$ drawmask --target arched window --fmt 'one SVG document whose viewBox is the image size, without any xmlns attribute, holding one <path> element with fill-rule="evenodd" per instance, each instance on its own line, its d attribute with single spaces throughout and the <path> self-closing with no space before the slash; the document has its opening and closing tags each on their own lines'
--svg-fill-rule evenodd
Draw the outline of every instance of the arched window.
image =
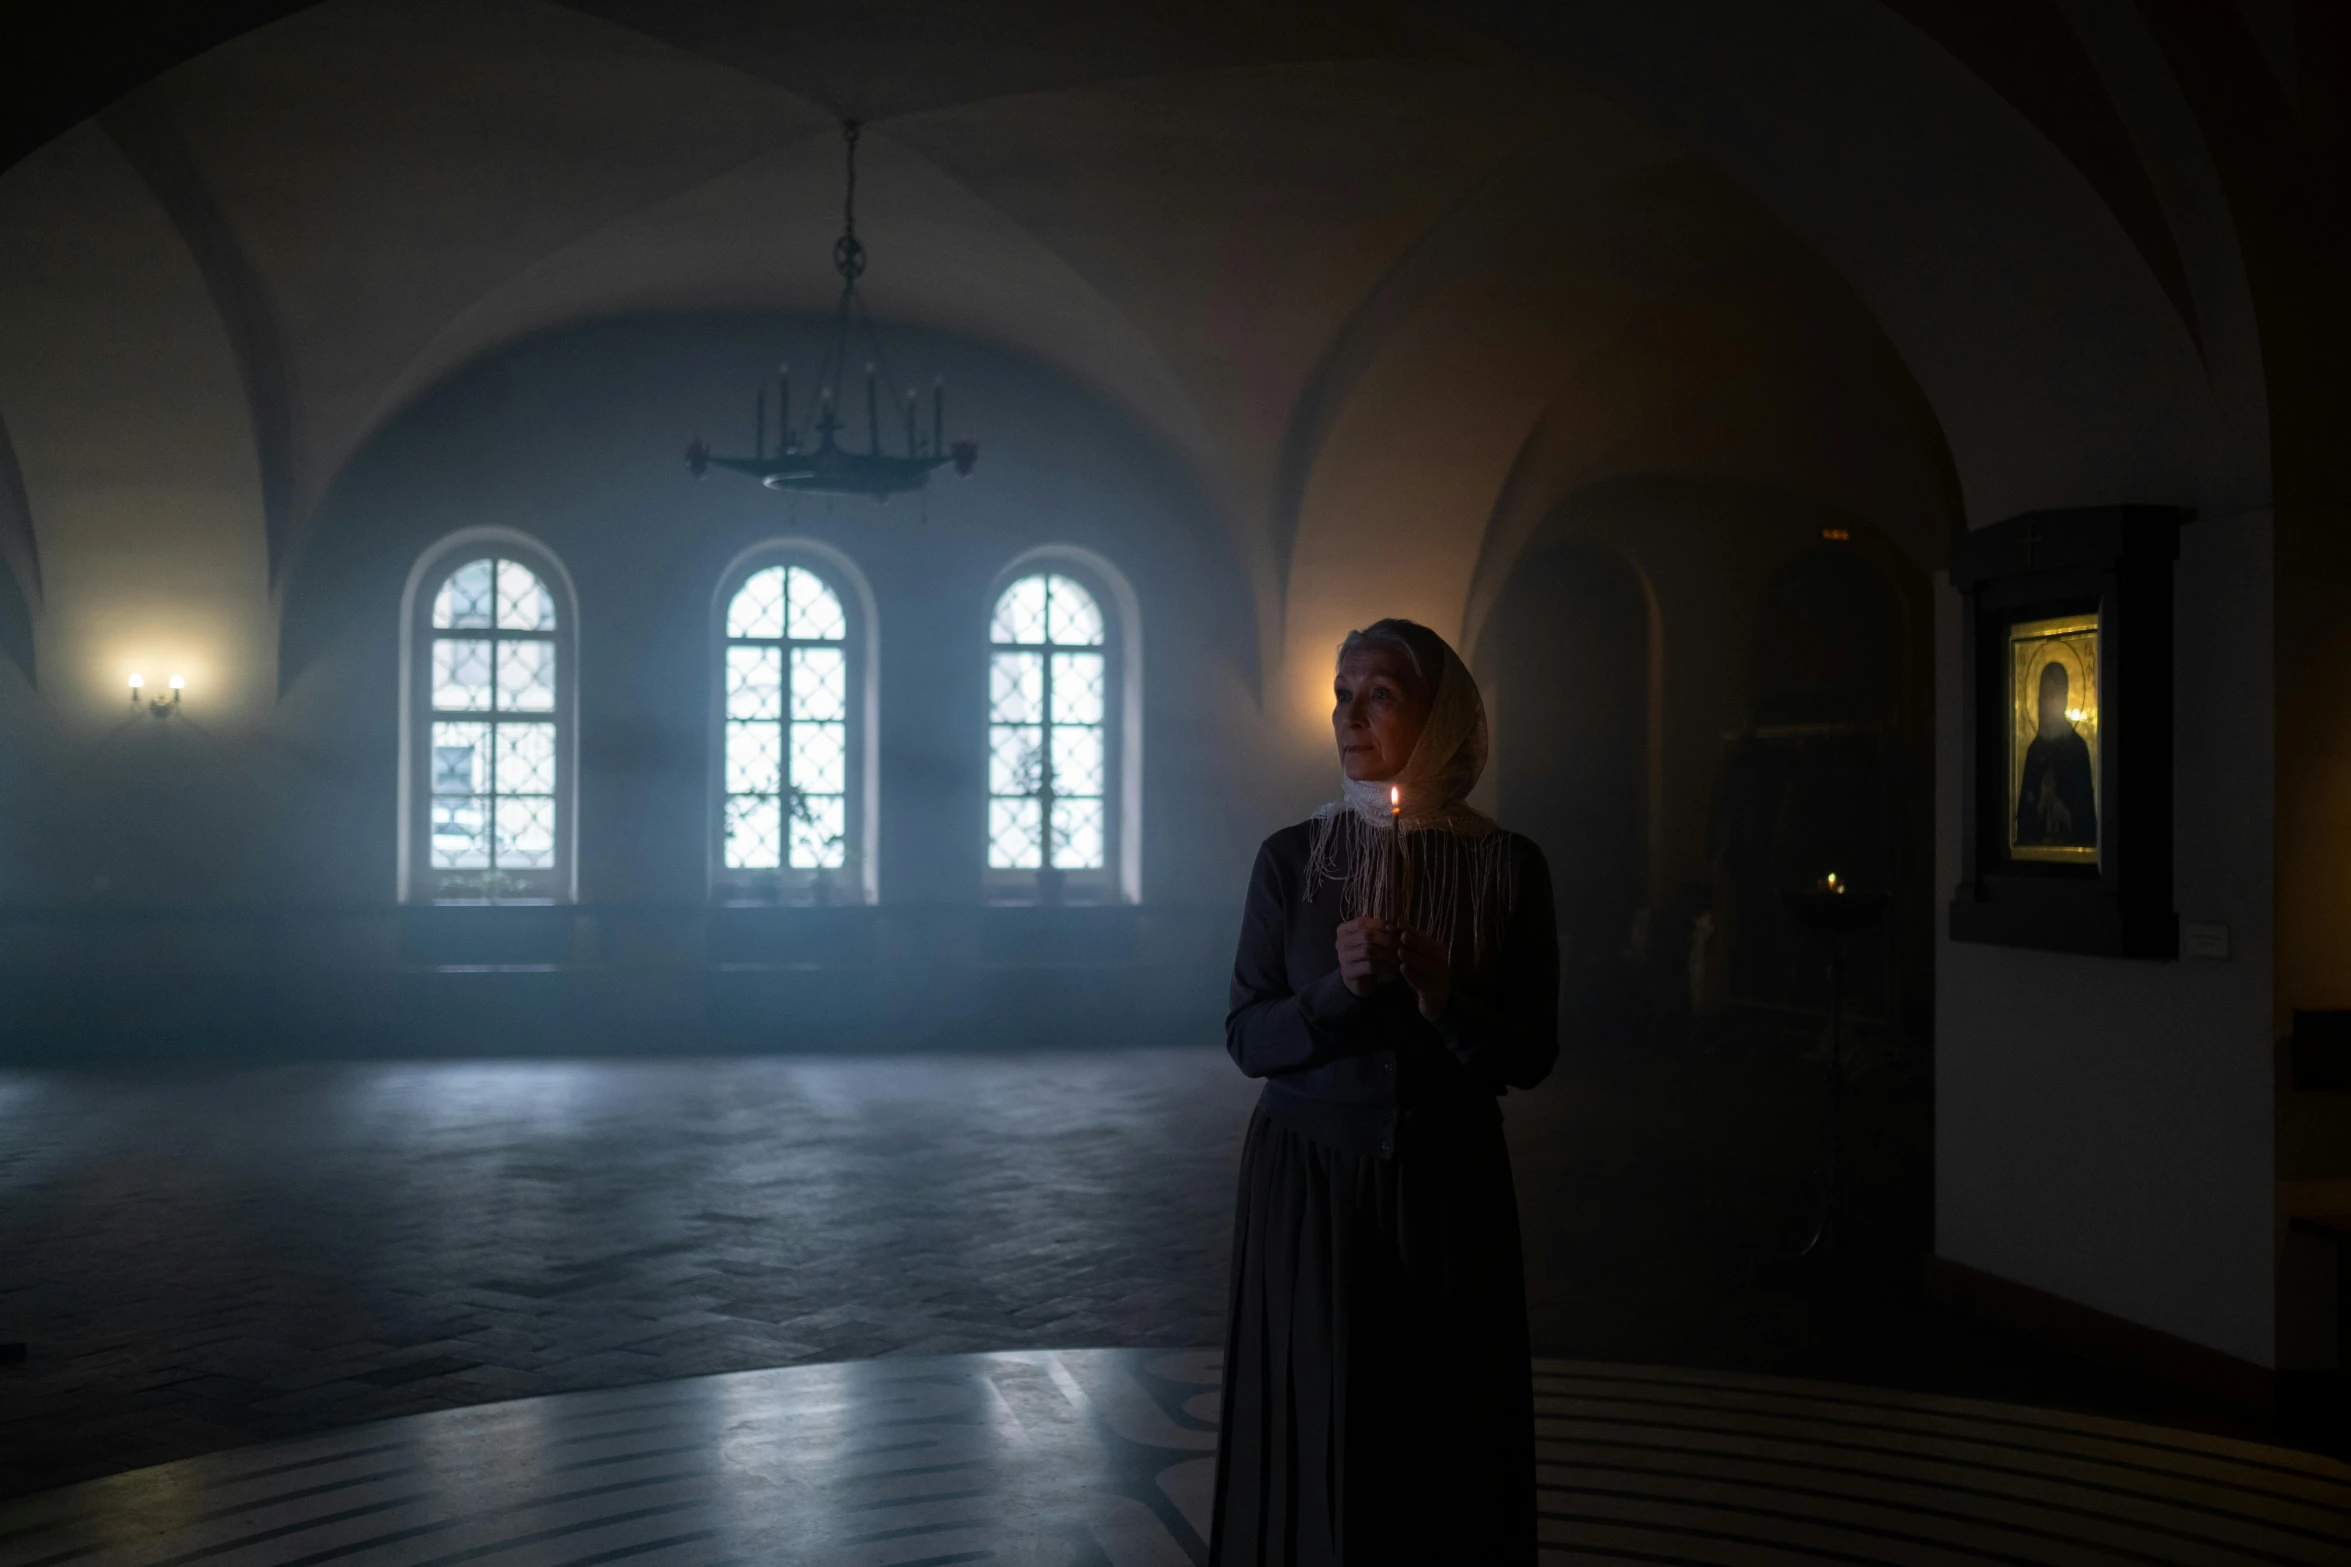
<svg viewBox="0 0 2351 1567">
<path fill-rule="evenodd" d="M 872 896 L 871 714 L 871 600 L 848 562 L 797 549 L 782 553 L 771 547 L 738 562 L 724 580 L 720 597 L 721 670 L 714 882 L 723 895 L 762 901 L 862 902 Z"/>
<path fill-rule="evenodd" d="M 409 584 L 403 733 L 402 896 L 417 901 L 567 900 L 572 896 L 573 621 L 569 582 L 543 547 L 506 530 L 476 530 L 445 541 L 421 561 Z"/>
<path fill-rule="evenodd" d="M 1132 597 L 1105 564 L 1071 551 L 1050 551 L 1025 560 L 997 594 L 990 622 L 987 880 L 991 895 L 1051 902 L 1133 900 L 1137 857 L 1133 806 L 1139 798 Z"/>
</svg>

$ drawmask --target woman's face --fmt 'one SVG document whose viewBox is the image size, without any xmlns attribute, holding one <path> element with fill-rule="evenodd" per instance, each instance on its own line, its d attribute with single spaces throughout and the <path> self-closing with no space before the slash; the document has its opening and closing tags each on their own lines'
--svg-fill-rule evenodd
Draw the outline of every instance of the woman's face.
<svg viewBox="0 0 2351 1567">
<path fill-rule="evenodd" d="M 1334 684 L 1335 702 L 1332 720 L 1341 766 L 1348 780 L 1381 781 L 1395 777 L 1405 766 L 1426 722 L 1429 705 L 1427 688 L 1399 649 L 1377 643 L 1357 647 L 1341 658 Z"/>
</svg>

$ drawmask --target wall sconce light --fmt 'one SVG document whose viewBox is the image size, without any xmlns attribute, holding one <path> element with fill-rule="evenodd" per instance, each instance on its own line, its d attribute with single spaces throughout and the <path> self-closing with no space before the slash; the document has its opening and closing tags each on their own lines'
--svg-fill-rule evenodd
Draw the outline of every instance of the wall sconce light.
<svg viewBox="0 0 2351 1567">
<path fill-rule="evenodd" d="M 166 718 L 179 709 L 185 684 L 183 675 L 175 674 L 169 678 L 170 696 L 168 700 L 159 698 L 149 702 L 143 698 L 144 675 L 134 672 L 129 675 L 128 683 L 131 703 L 134 710 L 144 707 L 156 719 Z"/>
</svg>

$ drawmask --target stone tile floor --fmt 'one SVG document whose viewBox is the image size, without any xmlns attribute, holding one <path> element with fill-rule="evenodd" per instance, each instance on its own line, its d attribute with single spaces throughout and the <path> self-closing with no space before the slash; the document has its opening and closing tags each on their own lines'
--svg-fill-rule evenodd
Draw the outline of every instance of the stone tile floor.
<svg viewBox="0 0 2351 1567">
<path fill-rule="evenodd" d="M 791 1059 L 318 1065 L 217 1071 L 0 1074 L 0 1338 L 30 1341 L 28 1364 L 0 1371 L 0 1494 L 256 1439 L 457 1404 L 721 1371 L 879 1355 L 1069 1345 L 1189 1346 L 1218 1340 L 1231 1171 L 1253 1091 L 1219 1052 L 1160 1050 L 981 1058 Z"/>
<path fill-rule="evenodd" d="M 514 1567 L 882 1567 L 988 1562 L 1020 1567 L 1204 1567 L 1213 1530 L 1219 1352 L 1100 1348 L 884 1358 L 743 1372 L 428 1413 L 181 1461 L 0 1504 L 0 1556 L 19 1567 Z M 1793 1379 L 1538 1358 L 1534 1364 L 1537 1539 L 1543 1567 L 1596 1561 L 1777 1567 L 1804 1561 L 1891 1567 L 2257 1563 L 2340 1567 L 2351 1539 L 2351 1466 L 2289 1451 L 2093 1417 Z"/>
<path fill-rule="evenodd" d="M 885 1355 L 1096 1346 L 1185 1347 L 1219 1342 L 1232 1178 L 1253 1089 L 1215 1047 L 968 1055 L 321 1064 L 0 1072 L 0 1340 L 29 1340 L 27 1363 L 0 1369 L 0 1496 L 246 1443 L 429 1409 L 718 1372 Z M 1755 1271 L 1801 1212 L 1813 1117 L 1809 1071 L 1784 1056 L 1621 1051 L 1572 1052 L 1549 1084 L 1506 1102 L 1527 1243 L 1531 1324 L 1539 1353 L 1813 1375 L 2166 1419 L 2170 1412 L 2073 1365 L 1932 1312 L 1883 1280 L 1825 1292 L 1770 1287 Z M 1855 1095 L 1856 1231 L 1900 1261 L 1924 1248 L 1925 1119 L 1919 1094 L 1862 1085 Z"/>
</svg>

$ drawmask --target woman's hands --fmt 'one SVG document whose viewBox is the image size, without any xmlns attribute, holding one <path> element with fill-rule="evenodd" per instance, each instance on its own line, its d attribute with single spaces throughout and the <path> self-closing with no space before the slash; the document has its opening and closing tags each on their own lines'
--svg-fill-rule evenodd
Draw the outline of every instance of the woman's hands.
<svg viewBox="0 0 2351 1567">
<path fill-rule="evenodd" d="M 1432 1021 L 1442 1015 L 1450 999 L 1451 982 L 1449 953 L 1445 944 L 1427 933 L 1409 930 L 1376 916 L 1365 916 L 1340 924 L 1335 937 L 1341 977 L 1351 993 L 1368 997 L 1380 984 L 1400 975 L 1415 992 L 1422 1017 Z"/>
<path fill-rule="evenodd" d="M 1433 1022 L 1443 1014 L 1449 1002 L 1451 989 L 1450 956 L 1447 944 L 1424 932 L 1405 930 L 1399 933 L 1399 968 L 1402 978 L 1415 990 L 1422 1018 Z"/>
<path fill-rule="evenodd" d="M 1366 996 L 1399 971 L 1400 954 L 1396 926 L 1376 916 L 1364 916 L 1342 923 L 1336 931 L 1336 949 L 1342 979 L 1350 991 L 1359 997 Z"/>
</svg>

